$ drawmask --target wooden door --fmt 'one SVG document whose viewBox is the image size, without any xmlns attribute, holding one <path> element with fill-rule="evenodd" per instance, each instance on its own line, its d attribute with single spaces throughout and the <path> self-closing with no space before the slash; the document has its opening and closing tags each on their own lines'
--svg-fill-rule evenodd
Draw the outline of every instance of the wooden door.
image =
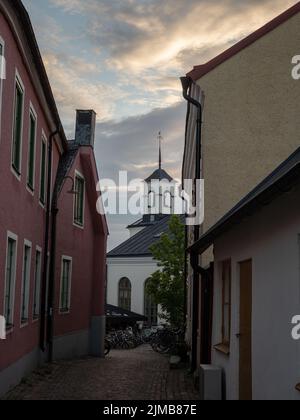
<svg viewBox="0 0 300 420">
<path fill-rule="evenodd" d="M 239 349 L 240 351 L 239 370 L 239 386 L 240 400 L 252 400 L 252 260 L 251 260 L 240 263 L 240 338 L 240 345 Z"/>
</svg>

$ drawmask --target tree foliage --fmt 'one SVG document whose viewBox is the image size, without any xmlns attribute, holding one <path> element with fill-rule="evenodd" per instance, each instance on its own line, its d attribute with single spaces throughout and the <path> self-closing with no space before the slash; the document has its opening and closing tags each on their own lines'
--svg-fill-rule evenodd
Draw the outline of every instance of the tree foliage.
<svg viewBox="0 0 300 420">
<path fill-rule="evenodd" d="M 184 279 L 185 257 L 185 230 L 179 216 L 172 216 L 169 223 L 169 231 L 161 236 L 160 240 L 150 248 L 154 259 L 158 262 L 159 269 L 150 277 L 147 288 L 147 292 L 152 296 L 157 304 L 161 306 L 163 313 L 159 315 L 173 326 L 180 327 L 184 321 Z"/>
</svg>

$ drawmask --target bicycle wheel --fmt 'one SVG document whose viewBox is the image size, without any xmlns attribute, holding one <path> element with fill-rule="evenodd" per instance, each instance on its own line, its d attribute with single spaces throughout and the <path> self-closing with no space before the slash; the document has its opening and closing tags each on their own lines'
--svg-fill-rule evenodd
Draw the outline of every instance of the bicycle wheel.
<svg viewBox="0 0 300 420">
<path fill-rule="evenodd" d="M 111 349 L 111 344 L 109 340 L 105 339 L 105 346 L 104 355 L 106 356 L 110 353 Z"/>
</svg>

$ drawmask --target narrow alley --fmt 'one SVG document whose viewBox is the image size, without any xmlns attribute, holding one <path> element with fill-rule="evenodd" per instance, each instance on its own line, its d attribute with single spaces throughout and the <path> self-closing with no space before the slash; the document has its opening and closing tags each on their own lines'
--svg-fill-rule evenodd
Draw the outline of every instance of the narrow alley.
<svg viewBox="0 0 300 420">
<path fill-rule="evenodd" d="M 198 400 L 199 396 L 194 389 L 191 378 L 187 373 L 186 369 L 170 370 L 169 365 L 169 358 L 153 352 L 150 346 L 143 346 L 134 350 L 112 351 L 106 359 L 88 358 L 70 362 L 60 362 L 43 368 L 35 372 L 25 380 L 17 387 L 4 397 L 5 400 L 171 400 L 181 400 L 185 401 Z"/>
</svg>

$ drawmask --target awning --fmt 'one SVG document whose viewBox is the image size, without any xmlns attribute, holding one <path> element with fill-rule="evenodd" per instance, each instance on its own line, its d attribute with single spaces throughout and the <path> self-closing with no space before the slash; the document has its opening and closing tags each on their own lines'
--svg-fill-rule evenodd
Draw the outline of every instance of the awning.
<svg viewBox="0 0 300 420">
<path fill-rule="evenodd" d="M 147 321 L 147 319 L 145 316 L 129 311 L 123 309 L 112 305 L 107 304 L 106 307 L 106 315 L 107 319 L 115 320 L 119 320 L 123 322 L 125 321 L 132 322 L 138 322 Z"/>
</svg>

